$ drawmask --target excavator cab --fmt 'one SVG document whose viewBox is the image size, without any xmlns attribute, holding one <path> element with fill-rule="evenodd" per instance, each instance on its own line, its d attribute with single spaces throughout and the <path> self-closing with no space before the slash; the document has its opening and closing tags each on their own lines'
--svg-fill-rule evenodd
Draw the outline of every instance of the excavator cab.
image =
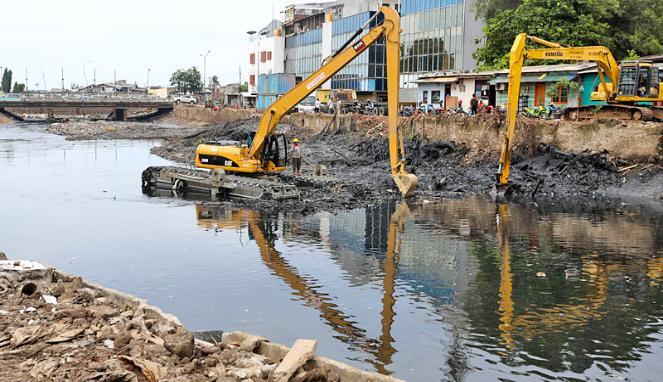
<svg viewBox="0 0 663 382">
<path fill-rule="evenodd" d="M 267 143 L 263 146 L 262 165 L 264 169 L 273 169 L 270 171 L 283 171 L 287 168 L 288 144 L 286 136 L 283 134 L 272 134 L 267 139 Z"/>
<path fill-rule="evenodd" d="M 657 99 L 660 91 L 660 76 L 658 68 L 654 67 L 651 61 L 627 61 L 622 63 L 618 87 L 617 101 L 631 101 L 635 102 L 642 101 L 652 101 Z"/>
</svg>

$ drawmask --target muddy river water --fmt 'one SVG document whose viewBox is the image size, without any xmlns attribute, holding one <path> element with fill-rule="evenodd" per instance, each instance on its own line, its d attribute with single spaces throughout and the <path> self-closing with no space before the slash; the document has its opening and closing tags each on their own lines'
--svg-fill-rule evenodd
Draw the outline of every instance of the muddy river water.
<svg viewBox="0 0 663 382">
<path fill-rule="evenodd" d="M 574 206 L 553 204 L 497 206 L 483 197 L 405 205 L 392 203 L 333 214 L 323 213 L 302 217 L 283 212 L 271 213 L 169 198 L 149 198 L 141 194 L 139 177 L 144 167 L 169 163 L 148 153 L 155 141 L 67 141 L 33 126 L 0 126 L 0 248 L 12 258 L 34 259 L 140 297 L 179 317 L 190 330 L 241 330 L 263 335 L 276 342 L 291 344 L 296 338 L 318 338 L 318 353 L 363 368 L 414 381 L 465 380 L 469 381 L 566 379 L 659 381 L 663 371 L 663 218 L 659 208 L 584 203 Z"/>
</svg>

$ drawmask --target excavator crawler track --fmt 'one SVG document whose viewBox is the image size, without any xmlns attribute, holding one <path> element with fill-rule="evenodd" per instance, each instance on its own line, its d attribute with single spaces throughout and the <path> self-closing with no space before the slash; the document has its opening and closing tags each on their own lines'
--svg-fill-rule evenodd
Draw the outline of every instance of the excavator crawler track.
<svg viewBox="0 0 663 382">
<path fill-rule="evenodd" d="M 222 170 L 215 170 L 209 171 L 190 168 L 170 166 L 152 166 L 142 172 L 142 192 L 149 195 L 163 195 L 165 191 L 169 191 L 175 196 L 182 196 L 189 194 L 207 195 L 212 199 L 222 199 L 230 197 L 248 199 L 276 200 L 297 199 L 301 196 L 296 185 L 281 182 L 277 176 L 261 176 L 257 177 L 229 175 Z"/>
<path fill-rule="evenodd" d="M 597 107 L 593 106 L 569 107 L 564 111 L 563 119 L 572 121 L 583 120 L 598 118 L 605 118 L 623 120 L 640 120 L 644 121 L 661 120 L 663 117 L 663 112 L 654 108 L 650 108 L 641 106 L 614 104 L 609 104 Z"/>
</svg>

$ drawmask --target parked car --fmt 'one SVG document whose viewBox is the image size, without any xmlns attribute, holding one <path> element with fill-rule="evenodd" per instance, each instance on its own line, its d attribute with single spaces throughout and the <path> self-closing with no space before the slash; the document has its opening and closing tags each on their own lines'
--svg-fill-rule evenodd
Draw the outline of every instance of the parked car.
<svg viewBox="0 0 663 382">
<path fill-rule="evenodd" d="M 309 96 L 302 100 L 296 107 L 296 111 L 300 113 L 314 113 L 315 109 L 316 96 Z"/>
<path fill-rule="evenodd" d="M 197 99 L 191 95 L 175 95 L 171 97 L 171 100 L 177 104 L 184 103 L 195 104 L 197 103 Z"/>
</svg>

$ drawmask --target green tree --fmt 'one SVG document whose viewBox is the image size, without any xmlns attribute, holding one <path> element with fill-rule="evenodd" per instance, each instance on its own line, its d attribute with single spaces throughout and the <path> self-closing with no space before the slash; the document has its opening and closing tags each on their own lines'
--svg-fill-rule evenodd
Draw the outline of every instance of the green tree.
<svg viewBox="0 0 663 382">
<path fill-rule="evenodd" d="M 249 88 L 248 82 L 244 82 L 244 84 L 240 85 L 240 92 L 248 92 L 248 88 Z"/>
<path fill-rule="evenodd" d="M 15 82 L 12 91 L 12 93 L 23 93 L 25 90 L 25 84 Z"/>
<path fill-rule="evenodd" d="M 613 52 L 619 59 L 636 56 L 643 56 L 663 53 L 663 16 L 663 1 L 659 0 L 620 0 L 619 12 L 614 15 L 612 22 L 614 28 L 613 32 L 615 36 L 615 45 Z"/>
<path fill-rule="evenodd" d="M 220 86 L 220 82 L 219 81 L 218 76 L 215 75 L 211 77 L 210 80 L 208 87 L 211 88 L 213 88 L 217 86 Z"/>
<path fill-rule="evenodd" d="M 508 64 L 508 54 L 516 35 L 523 32 L 565 45 L 578 46 L 604 45 L 610 49 L 619 61 L 629 55 L 629 50 L 634 50 L 639 56 L 663 52 L 663 20 L 660 16 L 663 12 L 663 0 L 525 0 L 515 9 L 500 10 L 490 6 L 508 1 L 488 0 L 480 0 L 484 7 L 481 14 L 488 17 L 485 28 L 486 44 L 475 52 L 474 56 L 481 68 L 505 68 Z"/>
<path fill-rule="evenodd" d="M 5 69 L 2 76 L 1 88 L 3 92 L 8 93 L 11 91 L 12 81 L 12 71 L 5 68 Z"/>
<path fill-rule="evenodd" d="M 200 73 L 195 66 L 189 69 L 185 70 L 179 69 L 174 72 L 171 76 L 170 80 L 170 84 L 177 87 L 178 92 L 193 92 L 193 93 L 202 91 L 203 87 L 203 82 L 202 84 Z"/>
</svg>

